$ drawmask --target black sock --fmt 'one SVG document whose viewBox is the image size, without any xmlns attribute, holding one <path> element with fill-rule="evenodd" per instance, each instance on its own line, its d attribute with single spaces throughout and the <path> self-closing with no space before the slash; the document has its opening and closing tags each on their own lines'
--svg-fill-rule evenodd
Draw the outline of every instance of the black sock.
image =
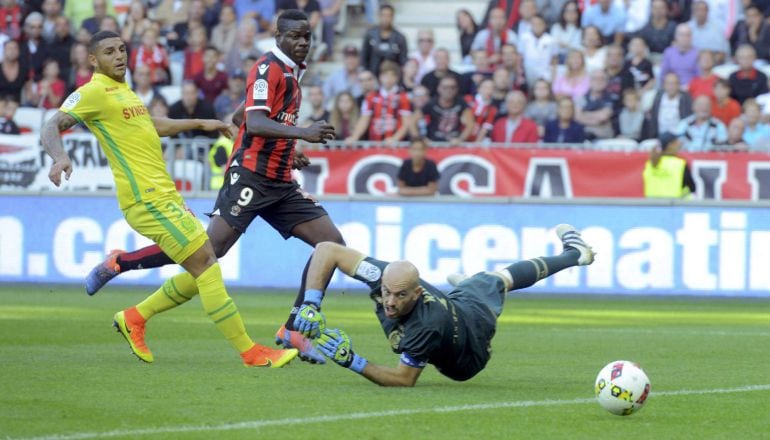
<svg viewBox="0 0 770 440">
<path fill-rule="evenodd" d="M 564 269 L 578 265 L 578 260 L 580 253 L 576 249 L 568 248 L 561 254 L 557 256 L 547 257 L 541 257 L 517 262 L 511 265 L 506 268 L 513 278 L 513 287 L 509 290 L 515 290 L 529 287 L 541 279 L 548 277 Z"/>
<path fill-rule="evenodd" d="M 116 259 L 117 263 L 120 267 L 121 272 L 139 269 L 147 269 L 159 267 L 174 263 L 174 261 L 163 252 L 160 247 L 156 245 L 152 245 L 135 251 L 122 254 Z"/>
</svg>

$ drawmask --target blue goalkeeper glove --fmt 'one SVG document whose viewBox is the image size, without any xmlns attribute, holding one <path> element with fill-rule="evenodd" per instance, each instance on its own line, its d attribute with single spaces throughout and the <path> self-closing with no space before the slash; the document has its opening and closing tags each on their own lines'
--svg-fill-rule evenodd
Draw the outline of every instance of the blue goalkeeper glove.
<svg viewBox="0 0 770 440">
<path fill-rule="evenodd" d="M 318 341 L 318 347 L 321 352 L 330 359 L 341 366 L 350 369 L 361 375 L 368 362 L 366 359 L 354 353 L 352 349 L 352 343 L 348 335 L 343 331 L 339 329 L 324 329 Z"/>
<path fill-rule="evenodd" d="M 325 317 L 320 311 L 320 305 L 322 297 L 322 293 L 317 290 L 307 290 L 305 293 L 305 299 L 296 316 L 293 323 L 294 329 L 306 337 L 313 339 L 317 338 L 325 328 Z"/>
</svg>

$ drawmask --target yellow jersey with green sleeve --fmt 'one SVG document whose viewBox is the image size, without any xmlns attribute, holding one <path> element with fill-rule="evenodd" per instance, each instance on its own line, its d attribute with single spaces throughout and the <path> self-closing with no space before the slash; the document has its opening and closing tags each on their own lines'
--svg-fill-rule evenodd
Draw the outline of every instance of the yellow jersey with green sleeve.
<svg viewBox="0 0 770 440">
<path fill-rule="evenodd" d="M 175 184 L 168 173 L 162 153 L 160 140 L 147 108 L 125 82 L 119 82 L 101 73 L 94 73 L 91 81 L 77 89 L 65 100 L 60 109 L 88 127 L 98 140 L 108 159 L 115 182 L 118 201 L 121 209 L 125 209 L 137 203 L 149 201 L 170 192 L 176 192 Z"/>
</svg>

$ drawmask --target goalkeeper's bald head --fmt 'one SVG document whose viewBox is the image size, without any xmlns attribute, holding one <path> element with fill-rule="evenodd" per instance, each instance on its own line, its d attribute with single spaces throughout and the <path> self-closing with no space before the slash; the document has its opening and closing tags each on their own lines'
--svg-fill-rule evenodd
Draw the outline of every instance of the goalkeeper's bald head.
<svg viewBox="0 0 770 440">
<path fill-rule="evenodd" d="M 409 261 L 402 260 L 392 262 L 385 267 L 382 277 L 382 281 L 387 287 L 392 292 L 406 291 L 410 292 L 419 287 L 419 270 Z"/>
</svg>

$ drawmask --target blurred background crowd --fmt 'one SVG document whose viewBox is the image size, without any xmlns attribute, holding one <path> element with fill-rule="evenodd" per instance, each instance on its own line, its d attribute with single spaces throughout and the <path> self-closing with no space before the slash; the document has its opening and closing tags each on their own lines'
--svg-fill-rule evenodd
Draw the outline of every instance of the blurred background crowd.
<svg viewBox="0 0 770 440">
<path fill-rule="evenodd" d="M 405 14 L 396 10 L 412 2 L 383 3 L 373 0 L 0 0 L 0 132 L 10 134 L 38 130 L 48 111 L 55 111 L 69 93 L 91 78 L 86 45 L 92 33 L 107 29 L 120 33 L 129 46 L 129 82 L 154 115 L 228 119 L 244 97 L 248 73 L 257 58 L 274 45 L 275 17 L 284 9 L 301 9 L 309 15 L 314 34 L 311 69 L 303 80 L 305 104 L 300 117 L 304 124 L 323 119 L 333 122 L 340 142 L 351 145 L 367 141 L 393 145 L 423 136 L 435 144 L 544 143 L 633 145 L 670 131 L 682 139 L 682 151 L 743 150 L 770 150 L 770 93 L 768 89 L 770 50 L 770 1 L 726 0 L 507 0 L 451 2 L 434 16 L 413 17 L 414 7 Z M 455 21 L 452 40 L 438 39 L 432 23 L 438 20 Z M 410 32 L 400 31 L 401 22 L 409 23 Z M 477 8 L 463 9 L 463 4 L 479 3 Z M 206 136 L 191 131 L 182 137 Z"/>
</svg>

